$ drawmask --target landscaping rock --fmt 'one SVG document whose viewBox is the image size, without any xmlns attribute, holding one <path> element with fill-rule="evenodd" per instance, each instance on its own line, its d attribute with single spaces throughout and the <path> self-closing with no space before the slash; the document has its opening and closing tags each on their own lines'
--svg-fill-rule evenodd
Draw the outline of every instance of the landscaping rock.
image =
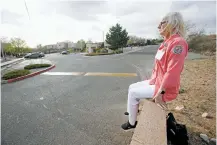
<svg viewBox="0 0 217 145">
<path fill-rule="evenodd" d="M 205 134 L 200 134 L 200 136 L 205 142 L 209 143 L 209 139 L 207 135 Z"/>
<path fill-rule="evenodd" d="M 203 118 L 207 118 L 208 117 L 208 113 L 206 112 L 205 111 L 202 115 Z"/>
<path fill-rule="evenodd" d="M 181 105 L 179 106 L 178 106 L 174 109 L 178 111 L 179 111 L 185 108 L 183 107 L 185 106 Z"/>
<path fill-rule="evenodd" d="M 211 138 L 209 144 L 210 145 L 216 145 L 216 139 L 215 138 Z"/>
</svg>

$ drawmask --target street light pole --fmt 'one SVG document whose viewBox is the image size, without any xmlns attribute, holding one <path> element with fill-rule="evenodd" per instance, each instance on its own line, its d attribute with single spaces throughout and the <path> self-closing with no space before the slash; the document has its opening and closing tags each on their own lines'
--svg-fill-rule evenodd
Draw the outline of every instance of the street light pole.
<svg viewBox="0 0 217 145">
<path fill-rule="evenodd" d="M 103 32 L 103 44 L 104 42 L 104 30 Z"/>
<path fill-rule="evenodd" d="M 81 51 L 82 49 L 82 40 L 81 42 Z"/>
</svg>

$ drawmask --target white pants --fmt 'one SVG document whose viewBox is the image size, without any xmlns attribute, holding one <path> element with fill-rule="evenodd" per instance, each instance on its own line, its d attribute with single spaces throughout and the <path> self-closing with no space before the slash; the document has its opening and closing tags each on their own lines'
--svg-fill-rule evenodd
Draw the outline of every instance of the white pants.
<svg viewBox="0 0 217 145">
<path fill-rule="evenodd" d="M 141 99 L 148 98 L 152 98 L 154 94 L 155 89 L 155 85 L 149 85 L 149 80 L 144 80 L 146 81 L 143 81 L 132 84 L 129 86 L 128 95 L 127 111 L 129 114 L 129 121 L 131 125 L 134 125 L 136 121 L 138 109 L 139 100 Z"/>
</svg>

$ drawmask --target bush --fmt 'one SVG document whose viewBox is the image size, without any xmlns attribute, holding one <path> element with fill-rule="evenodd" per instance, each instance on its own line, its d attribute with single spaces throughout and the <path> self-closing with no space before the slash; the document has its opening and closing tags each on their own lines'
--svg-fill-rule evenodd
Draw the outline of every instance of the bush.
<svg viewBox="0 0 217 145">
<path fill-rule="evenodd" d="M 24 76 L 31 73 L 29 70 L 24 70 L 26 69 L 22 70 L 17 70 L 11 71 L 5 74 L 4 74 L 2 78 L 6 80 L 16 78 L 22 76 Z"/>
<path fill-rule="evenodd" d="M 27 70 L 39 68 L 50 67 L 52 65 L 50 64 L 32 64 L 25 66 L 24 69 L 29 69 Z"/>
<path fill-rule="evenodd" d="M 108 53 L 108 50 L 106 48 L 102 48 L 100 51 L 100 53 Z"/>
<path fill-rule="evenodd" d="M 114 53 L 119 54 L 124 52 L 121 50 L 115 50 Z"/>
<path fill-rule="evenodd" d="M 194 35 L 196 36 L 192 36 L 188 38 L 189 50 L 190 51 L 196 52 L 199 53 L 203 53 L 207 52 L 214 53 L 216 50 L 216 39 L 213 38 L 206 35 Z"/>
<path fill-rule="evenodd" d="M 100 48 L 96 48 L 94 52 L 96 53 L 100 53 L 101 48 L 100 50 Z"/>
</svg>

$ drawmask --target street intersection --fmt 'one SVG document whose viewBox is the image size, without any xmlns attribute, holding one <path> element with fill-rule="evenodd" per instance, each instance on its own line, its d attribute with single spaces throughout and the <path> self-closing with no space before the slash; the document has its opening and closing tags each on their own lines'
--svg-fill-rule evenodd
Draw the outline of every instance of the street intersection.
<svg viewBox="0 0 217 145">
<path fill-rule="evenodd" d="M 126 111 L 127 97 L 127 93 L 129 85 L 141 80 L 142 76 L 150 74 L 153 66 L 154 56 L 158 46 L 146 46 L 137 51 L 120 55 L 102 56 L 86 57 L 82 54 L 71 54 L 67 55 L 55 54 L 48 55 L 44 58 L 54 63 L 57 66 L 53 69 L 40 75 L 10 84 L 5 84 L 1 86 L 2 93 L 1 97 L 2 103 L 1 114 L 2 144 L 14 144 L 18 145 L 35 144 L 70 145 L 125 145 L 130 143 L 133 131 L 124 132 L 119 126 L 128 119 L 123 113 Z"/>
</svg>

